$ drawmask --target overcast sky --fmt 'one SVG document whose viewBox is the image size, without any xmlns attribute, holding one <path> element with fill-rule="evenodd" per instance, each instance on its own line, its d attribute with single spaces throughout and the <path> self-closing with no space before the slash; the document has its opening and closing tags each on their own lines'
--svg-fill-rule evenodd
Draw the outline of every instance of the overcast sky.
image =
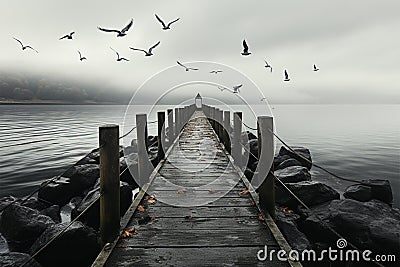
<svg viewBox="0 0 400 267">
<path fill-rule="evenodd" d="M 0 0 L 0 37 L 1 50 L 0 59 L 0 68 L 92 82 L 109 88 L 113 91 L 133 92 L 144 82 L 154 74 L 174 65 L 177 59 L 182 62 L 205 61 L 223 64 L 242 73 L 255 83 L 271 103 L 400 103 L 400 34 L 400 1 L 341 0 L 337 1 L 312 0 L 300 1 L 248 1 L 217 0 L 147 1 L 71 1 L 38 0 L 34 1 Z M 100 32 L 96 26 L 120 29 L 126 25 L 132 17 L 135 24 L 124 38 L 116 38 L 115 34 Z M 190 79 L 203 81 L 209 70 L 202 70 L 201 79 L 177 67 L 177 71 L 168 76 L 172 84 L 182 75 L 191 75 Z M 154 51 L 154 57 L 144 57 L 142 52 L 131 51 L 128 46 L 147 48 L 158 41 L 162 42 Z M 180 16 L 181 20 L 172 25 L 170 31 L 163 31 L 154 16 L 155 12 L 167 22 Z M 13 36 L 38 49 L 39 54 L 29 51 L 21 51 Z M 239 74 L 235 80 L 223 80 L 227 88 L 239 83 L 244 83 L 241 94 L 245 96 L 248 81 L 241 81 Z M 251 56 L 245 57 L 240 55 L 244 37 L 250 48 Z M 119 51 L 122 56 L 129 58 L 131 62 L 116 62 L 114 53 L 109 46 Z M 147 89 L 146 93 L 156 96 L 160 95 L 160 85 Z M 75 30 L 74 40 L 58 40 L 62 35 Z M 283 82 L 283 69 L 288 69 L 291 79 L 288 83 Z M 267 59 L 274 69 L 272 73 L 265 69 L 263 59 Z M 85 62 L 79 62 L 78 49 L 89 59 Z M 317 72 L 311 71 L 314 63 L 321 69 Z M 210 74 L 211 83 L 215 77 Z M 218 94 L 219 90 L 215 88 L 214 93 Z"/>
</svg>

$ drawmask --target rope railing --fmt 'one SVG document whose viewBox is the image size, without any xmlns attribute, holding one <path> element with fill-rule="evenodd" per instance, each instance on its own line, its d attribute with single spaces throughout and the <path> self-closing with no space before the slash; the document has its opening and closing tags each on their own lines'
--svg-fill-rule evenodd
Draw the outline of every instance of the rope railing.
<svg viewBox="0 0 400 267">
<path fill-rule="evenodd" d="M 123 135 L 118 138 L 121 139 L 127 136 L 133 132 L 137 127 L 136 125 L 132 127 L 128 132 Z M 147 124 L 151 124 L 159 122 L 156 120 L 154 121 L 147 122 Z"/>
<path fill-rule="evenodd" d="M 321 224 L 331 231 L 331 232 L 339 238 L 344 238 L 344 237 L 324 221 L 307 205 L 291 190 L 278 178 L 276 177 L 272 171 L 269 171 L 269 175 L 270 173 L 276 182 L 277 181 L 292 197 L 296 199 L 296 201 L 306 209 L 312 215 L 314 215 Z M 260 158 L 259 157 L 253 154 L 245 145 L 241 144 L 244 149 L 251 155 L 258 160 Z M 362 252 L 363 251 L 353 244 L 351 242 L 347 241 L 348 246 L 349 245 L 356 250 L 360 252 Z M 373 262 L 378 266 L 383 267 L 385 266 L 377 262 Z"/>
</svg>

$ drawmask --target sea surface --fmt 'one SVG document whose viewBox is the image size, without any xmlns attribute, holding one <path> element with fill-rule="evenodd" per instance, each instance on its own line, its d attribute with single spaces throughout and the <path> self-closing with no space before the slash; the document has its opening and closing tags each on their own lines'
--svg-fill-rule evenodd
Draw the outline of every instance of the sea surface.
<svg viewBox="0 0 400 267">
<path fill-rule="evenodd" d="M 314 162 L 341 176 L 353 179 L 389 179 L 395 196 L 394 205 L 400 207 L 400 105 L 274 105 L 272 109 L 277 133 L 290 145 L 309 147 Z M 111 123 L 123 125 L 126 106 L 110 105 L 0 105 L 0 197 L 9 195 L 24 196 L 33 190 L 43 181 L 61 173 L 90 151 L 98 146 L 98 126 Z M 341 192 L 351 183 L 339 180 L 314 167 L 312 168 L 312 176 L 314 180 L 325 182 Z M 134 120 L 127 118 L 124 127 L 120 127 L 121 135 L 135 125 Z M 255 127 L 255 119 L 250 113 L 244 112 L 244 122 Z M 149 124 L 149 134 L 156 134 L 156 124 Z M 122 140 L 127 145 L 134 136 L 129 135 Z M 147 111 L 147 107 L 135 107 L 138 113 Z M 158 106 L 154 111 L 165 110 L 171 106 Z M 151 121 L 156 118 L 156 113 L 152 112 L 147 120 Z M 232 110 L 241 111 L 241 106 L 234 106 Z M 277 151 L 281 143 L 277 142 Z"/>
</svg>

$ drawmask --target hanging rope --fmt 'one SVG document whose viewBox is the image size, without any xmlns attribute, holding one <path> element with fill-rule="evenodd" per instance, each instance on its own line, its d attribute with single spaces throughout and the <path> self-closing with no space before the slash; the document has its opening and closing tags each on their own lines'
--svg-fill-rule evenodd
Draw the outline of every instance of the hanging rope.
<svg viewBox="0 0 400 267">
<path fill-rule="evenodd" d="M 132 127 L 128 132 L 123 135 L 124 136 L 119 137 L 119 139 L 121 139 L 127 136 L 134 131 L 137 127 L 136 125 Z M 156 121 L 152 121 L 146 123 L 148 124 L 152 124 L 158 122 L 157 120 Z"/>
</svg>

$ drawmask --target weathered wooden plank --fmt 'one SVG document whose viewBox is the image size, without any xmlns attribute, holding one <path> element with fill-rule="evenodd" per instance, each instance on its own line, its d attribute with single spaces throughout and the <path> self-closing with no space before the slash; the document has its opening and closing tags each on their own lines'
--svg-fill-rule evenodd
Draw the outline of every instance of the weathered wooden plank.
<svg viewBox="0 0 400 267">
<path fill-rule="evenodd" d="M 228 247 L 249 246 L 254 246 L 275 245 L 276 243 L 271 234 L 267 231 L 254 231 L 250 229 L 249 231 L 243 231 L 243 229 L 191 229 L 180 229 L 156 230 L 143 229 L 140 231 L 138 230 L 134 236 L 127 238 L 121 239 L 116 246 L 117 248 L 132 247 L 213 247 L 230 246 Z"/>
<path fill-rule="evenodd" d="M 168 206 L 149 205 L 146 211 L 150 216 L 161 217 L 178 217 L 185 218 L 186 216 L 201 217 L 218 217 L 222 218 L 231 217 L 247 217 L 257 215 L 259 214 L 254 206 L 241 206 L 243 207 L 229 206 L 224 207 L 216 206 L 210 206 L 190 207 Z M 144 213 L 136 211 L 133 217 L 142 217 Z"/>
<path fill-rule="evenodd" d="M 266 225 L 253 216 L 248 217 L 230 217 L 224 218 L 216 217 L 200 218 L 194 217 L 190 218 L 155 218 L 150 220 L 144 221 L 139 218 L 133 218 L 127 226 L 127 228 L 134 227 L 140 231 L 145 230 L 156 230 L 165 231 L 173 229 L 187 230 L 189 229 L 196 230 L 196 229 L 213 231 L 211 230 L 216 229 L 229 229 L 242 230 L 244 229 L 254 231 L 265 231 Z"/>
</svg>

